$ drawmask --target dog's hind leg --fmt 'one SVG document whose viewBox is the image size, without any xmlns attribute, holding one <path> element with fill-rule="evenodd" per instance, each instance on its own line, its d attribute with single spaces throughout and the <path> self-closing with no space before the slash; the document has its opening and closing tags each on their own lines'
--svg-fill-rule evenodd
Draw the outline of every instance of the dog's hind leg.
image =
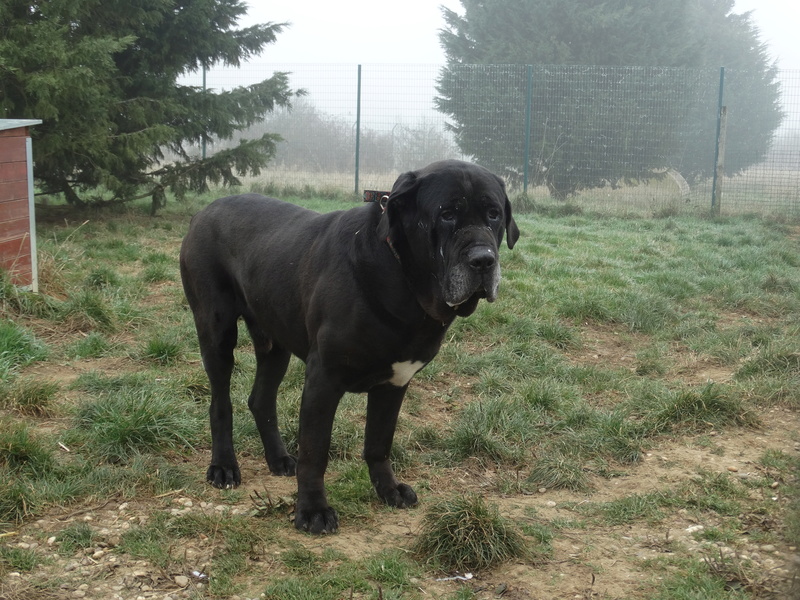
<svg viewBox="0 0 800 600">
<path fill-rule="evenodd" d="M 211 387 L 210 424 L 212 440 L 212 455 L 206 478 L 213 485 L 218 488 L 229 488 L 238 486 L 241 482 L 241 475 L 234 449 L 232 427 L 232 408 L 230 394 L 230 384 L 234 363 L 234 351 L 238 335 L 237 324 L 238 316 L 233 307 L 236 303 L 231 299 L 223 302 L 206 302 L 203 306 L 195 308 L 195 321 L 203 363 Z"/>
<path fill-rule="evenodd" d="M 266 460 L 271 472 L 276 475 L 292 476 L 295 474 L 296 458 L 288 454 L 278 428 L 278 420 L 276 404 L 278 388 L 286 372 L 291 355 L 288 351 L 276 345 L 272 345 L 269 340 L 263 338 L 254 328 L 250 327 L 251 336 L 253 340 L 257 363 L 254 385 L 248 400 L 248 405 L 258 428 L 264 449 Z"/>
</svg>

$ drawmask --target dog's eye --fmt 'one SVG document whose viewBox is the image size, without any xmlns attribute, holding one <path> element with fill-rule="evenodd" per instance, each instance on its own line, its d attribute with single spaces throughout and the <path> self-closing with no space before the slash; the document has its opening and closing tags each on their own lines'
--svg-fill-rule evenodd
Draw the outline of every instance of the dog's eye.
<svg viewBox="0 0 800 600">
<path fill-rule="evenodd" d="M 487 217 L 491 220 L 496 220 L 500 218 L 501 217 L 501 213 L 499 209 L 495 208 L 490 208 L 487 213 Z"/>
<path fill-rule="evenodd" d="M 456 219 L 456 211 L 448 209 L 441 212 L 440 215 L 441 220 L 448 222 L 454 222 Z"/>
</svg>

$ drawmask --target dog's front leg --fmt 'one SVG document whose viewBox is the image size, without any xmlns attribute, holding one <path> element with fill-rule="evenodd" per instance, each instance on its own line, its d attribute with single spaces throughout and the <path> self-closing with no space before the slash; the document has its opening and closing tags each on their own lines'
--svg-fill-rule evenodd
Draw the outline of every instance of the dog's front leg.
<svg viewBox="0 0 800 600">
<path fill-rule="evenodd" d="M 295 528 L 317 534 L 335 532 L 338 528 L 338 516 L 335 510 L 328 505 L 324 484 L 324 477 L 328 462 L 333 421 L 338 404 L 344 392 L 331 384 L 316 360 L 308 360 L 306 370 L 306 376 L 301 404 L 298 457 L 296 470 L 298 485 L 298 496 L 295 512 Z"/>
<path fill-rule="evenodd" d="M 368 466 L 370 478 L 379 497 L 388 505 L 400 508 L 414 506 L 417 502 L 417 495 L 409 485 L 397 481 L 390 460 L 390 454 L 399 413 L 407 387 L 399 387 L 388 384 L 383 384 L 370 390 L 368 395 L 367 416 L 364 451 L 363 456 Z"/>
</svg>

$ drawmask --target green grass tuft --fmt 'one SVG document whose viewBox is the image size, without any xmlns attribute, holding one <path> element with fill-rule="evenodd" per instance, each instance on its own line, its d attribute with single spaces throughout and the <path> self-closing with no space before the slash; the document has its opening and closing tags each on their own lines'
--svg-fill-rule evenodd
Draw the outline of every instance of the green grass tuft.
<svg viewBox="0 0 800 600">
<path fill-rule="evenodd" d="M 175 397 L 169 390 L 135 389 L 124 389 L 114 394 L 83 402 L 76 410 L 74 427 L 70 432 L 70 437 L 83 444 L 90 453 L 110 462 L 123 461 L 138 453 L 172 449 L 191 449 L 201 428 L 199 416 L 195 407 Z"/>
<path fill-rule="evenodd" d="M 149 339 L 145 344 L 141 352 L 143 358 L 165 366 L 173 363 L 181 358 L 183 354 L 183 346 L 180 342 L 173 338 L 169 338 L 161 334 L 157 334 L 156 336 Z"/>
<path fill-rule="evenodd" d="M 578 337 L 574 328 L 558 320 L 549 320 L 538 324 L 536 331 L 536 335 L 558 349 L 564 350 L 578 346 Z"/>
<path fill-rule="evenodd" d="M 400 595 L 404 592 L 412 589 L 411 579 L 420 578 L 422 574 L 420 568 L 403 552 L 395 549 L 391 550 L 387 549 L 367 559 L 365 566 L 367 575 L 370 580 L 374 581 L 383 588 L 395 591 Z"/>
<path fill-rule="evenodd" d="M 692 389 L 682 390 L 658 399 L 658 404 L 647 417 L 649 426 L 656 432 L 668 432 L 678 427 L 685 431 L 699 431 L 731 425 L 744 426 L 755 426 L 758 422 L 757 416 L 731 389 L 709 383 L 699 391 Z"/>
<path fill-rule="evenodd" d="M 505 463 L 520 463 L 528 453 L 528 449 L 539 434 L 534 425 L 539 420 L 538 409 L 519 399 L 509 400 L 503 397 L 474 402 L 465 406 L 456 419 L 449 437 L 444 441 L 444 445 L 456 459 L 476 458 L 480 460 Z"/>
<path fill-rule="evenodd" d="M 443 500 L 431 506 L 426 513 L 421 531 L 413 548 L 414 553 L 423 561 L 436 568 L 463 572 L 490 568 L 514 559 L 526 559 L 531 557 L 524 538 L 510 523 L 500 515 L 496 507 L 488 504 L 480 496 L 468 495 Z"/>
<path fill-rule="evenodd" d="M 749 379 L 768 376 L 775 376 L 800 377 L 800 349 L 797 344 L 787 345 L 783 347 L 768 344 L 761 348 L 759 354 L 746 362 L 737 370 L 735 375 L 737 379 Z"/>
<path fill-rule="evenodd" d="M 103 266 L 93 269 L 86 277 L 85 284 L 93 289 L 114 288 L 119 287 L 122 282 L 121 276 L 115 271 L 108 267 Z"/>
<path fill-rule="evenodd" d="M 31 416 L 45 416 L 50 414 L 53 405 L 53 401 L 60 388 L 58 383 L 25 378 L 5 385 L 0 385 L 0 407 L 11 409 L 21 414 Z"/>
<path fill-rule="evenodd" d="M 72 555 L 78 552 L 86 549 L 92 547 L 96 537 L 93 529 L 89 524 L 81 522 L 76 522 L 69 525 L 56 535 L 56 540 L 59 544 L 58 549 L 59 554 L 66 555 Z"/>
<path fill-rule="evenodd" d="M 4 546 L 0 546 L 0 565 L 6 566 L 8 570 L 19 572 L 28 572 L 32 571 L 39 565 L 46 561 L 33 549 L 27 549 Z"/>
<path fill-rule="evenodd" d="M 534 465 L 527 479 L 528 483 L 538 487 L 543 487 L 549 489 L 565 489 L 584 492 L 591 489 L 588 475 L 585 471 L 581 462 L 574 457 L 555 452 L 549 452 L 536 457 Z"/>
<path fill-rule="evenodd" d="M 72 344 L 70 348 L 66 351 L 68 356 L 72 358 L 82 359 L 97 358 L 104 356 L 111 350 L 112 345 L 106 336 L 102 333 L 94 331 Z"/>
<path fill-rule="evenodd" d="M 0 320 L 0 381 L 8 381 L 15 370 L 36 361 L 43 360 L 48 355 L 46 346 L 25 329 L 11 321 L 5 320 Z"/>
<path fill-rule="evenodd" d="M 147 283 L 157 283 L 174 280 L 174 277 L 172 271 L 168 265 L 160 262 L 154 262 L 146 265 L 141 274 L 141 279 Z"/>
<path fill-rule="evenodd" d="M 24 473 L 34 475 L 42 475 L 52 471 L 54 464 L 54 457 L 49 445 L 41 438 L 31 431 L 30 427 L 25 423 L 4 420 L 0 422 L 0 467 L 15 474 Z"/>
<path fill-rule="evenodd" d="M 326 487 L 329 503 L 335 507 L 342 519 L 354 519 L 367 516 L 377 505 L 377 495 L 370 480 L 367 468 L 363 460 L 354 459 L 346 461 L 339 461 L 331 465 L 339 471 L 334 477 L 329 478 Z"/>
<path fill-rule="evenodd" d="M 281 553 L 280 560 L 285 566 L 295 572 L 311 574 L 319 570 L 320 566 L 320 559 L 318 555 L 311 551 L 303 547 L 295 547 Z"/>
<path fill-rule="evenodd" d="M 116 328 L 115 319 L 115 314 L 104 296 L 96 290 L 83 288 L 79 290 L 62 304 L 59 309 L 60 317 L 74 329 L 81 331 L 89 331 L 97 329 L 104 331 L 112 331 Z"/>
</svg>

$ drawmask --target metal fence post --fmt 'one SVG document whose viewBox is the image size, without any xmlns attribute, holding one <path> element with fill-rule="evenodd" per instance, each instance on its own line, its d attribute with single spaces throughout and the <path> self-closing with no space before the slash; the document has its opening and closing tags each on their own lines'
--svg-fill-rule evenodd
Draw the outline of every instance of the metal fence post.
<svg viewBox="0 0 800 600">
<path fill-rule="evenodd" d="M 527 65 L 527 83 L 526 104 L 525 131 L 524 170 L 523 193 L 527 194 L 529 178 L 530 146 L 531 138 L 531 120 L 532 98 L 532 77 L 533 69 L 532 65 Z"/>
<path fill-rule="evenodd" d="M 723 106 L 721 110 L 720 125 L 720 132 L 718 138 L 718 147 L 719 145 L 718 157 L 715 170 L 716 186 L 714 192 L 714 196 L 712 209 L 712 213 L 715 217 L 720 215 L 723 190 L 724 163 L 725 157 L 725 145 L 727 125 L 727 106 Z"/>
<path fill-rule="evenodd" d="M 715 146 L 715 150 L 713 170 L 711 209 L 712 214 L 719 214 L 719 207 L 717 204 L 717 186 L 722 183 L 718 181 L 718 177 L 722 175 L 721 169 L 718 169 L 720 150 L 720 137 L 722 122 L 725 70 L 724 66 L 720 68 L 719 92 L 718 103 Z"/>
<path fill-rule="evenodd" d="M 202 89 L 204 93 L 207 91 L 206 78 L 207 72 L 207 68 L 204 62 L 202 69 Z M 202 142 L 202 159 L 205 160 L 207 156 L 206 140 L 204 135 Z"/>
<path fill-rule="evenodd" d="M 357 196 L 359 192 L 359 172 L 360 150 L 361 111 L 361 92 L 362 70 L 362 65 L 358 64 L 357 89 L 357 103 L 355 153 L 355 179 L 354 192 Z"/>
</svg>

